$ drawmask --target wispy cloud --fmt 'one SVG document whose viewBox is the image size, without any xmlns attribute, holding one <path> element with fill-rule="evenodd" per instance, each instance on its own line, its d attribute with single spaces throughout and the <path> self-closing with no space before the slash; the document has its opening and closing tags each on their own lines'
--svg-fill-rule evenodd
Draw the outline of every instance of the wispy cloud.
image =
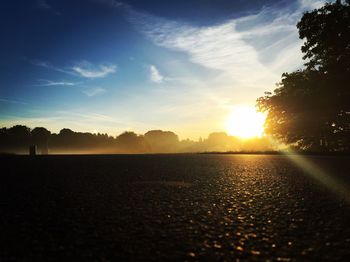
<svg viewBox="0 0 350 262">
<path fill-rule="evenodd" d="M 164 79 L 164 78 L 160 73 L 156 66 L 154 65 L 150 65 L 149 68 L 149 76 L 151 81 L 157 83 L 162 83 Z"/>
<path fill-rule="evenodd" d="M 299 68 L 303 64 L 300 49 L 302 43 L 298 36 L 296 25 L 303 12 L 321 6 L 326 1 L 299 0 L 284 7 L 265 6 L 257 13 L 226 21 L 220 24 L 202 27 L 190 25 L 179 21 L 173 21 L 135 10 L 130 6 L 117 1 L 109 0 L 99 0 L 122 10 L 126 16 L 128 21 L 133 25 L 156 45 L 188 54 L 190 61 L 209 69 L 217 70 L 225 75 L 226 81 L 229 77 L 233 83 L 243 88 L 261 85 L 272 86 L 280 77 L 281 73 Z"/>
<path fill-rule="evenodd" d="M 115 120 L 115 118 L 105 114 L 96 113 L 92 112 L 84 113 L 73 111 L 68 111 L 60 110 L 56 112 L 59 116 L 78 118 L 82 118 L 86 120 L 94 121 L 98 121 L 112 123 L 119 125 L 121 125 L 123 124 Z"/>
<path fill-rule="evenodd" d="M 36 86 L 74 86 L 78 84 L 78 83 L 71 82 L 65 81 L 53 81 L 44 79 L 40 79 L 37 81 L 41 82 Z"/>
<path fill-rule="evenodd" d="M 300 46 L 296 33 L 291 31 L 291 27 L 287 25 L 282 25 L 274 21 L 271 22 L 258 28 L 250 28 L 240 32 L 238 28 L 246 21 L 238 20 L 231 20 L 219 25 L 208 27 L 196 27 L 172 21 L 168 21 L 160 18 L 145 14 L 133 12 L 129 15 L 133 15 L 129 19 L 150 39 L 157 45 L 175 50 L 182 51 L 188 54 L 191 62 L 195 63 L 207 68 L 221 71 L 230 75 L 232 79 L 250 86 L 261 82 L 261 77 L 270 81 L 277 78 L 272 69 L 274 61 L 269 61 L 264 64 L 260 59 L 263 50 L 258 50 L 247 40 L 259 38 L 261 42 L 263 39 L 273 41 L 268 38 L 273 38 L 272 32 L 287 34 L 295 33 L 294 41 Z M 270 46 L 264 46 L 266 52 L 272 52 Z M 294 43 L 289 43 L 284 47 L 289 47 L 288 51 Z M 274 51 L 280 53 L 285 51 L 275 49 Z M 268 63 L 272 64 L 269 69 Z M 259 19 L 257 18 L 251 17 L 250 19 Z"/>
<path fill-rule="evenodd" d="M 87 61 L 76 63 L 72 66 L 64 67 L 59 67 L 54 65 L 47 61 L 37 60 L 29 60 L 30 63 L 36 66 L 39 66 L 48 69 L 67 74 L 80 77 L 92 79 L 97 78 L 103 78 L 117 71 L 117 65 L 105 63 L 99 64 L 93 64 Z"/>
<path fill-rule="evenodd" d="M 34 59 L 32 59 L 28 61 L 33 65 L 42 67 L 47 68 L 54 69 L 53 65 L 50 63 L 46 61 Z"/>
<path fill-rule="evenodd" d="M 314 9 L 321 7 L 323 4 L 324 6 L 325 1 L 319 0 L 299 0 L 299 5 L 300 3 L 301 8 L 303 8 L 307 10 Z M 333 1 L 327 1 L 330 2 L 335 2 Z"/>
<path fill-rule="evenodd" d="M 77 73 L 82 77 L 89 78 L 102 78 L 112 73 L 115 73 L 117 69 L 117 66 L 112 64 L 106 64 L 94 65 L 88 62 L 82 62 L 72 67 L 72 70 Z"/>
<path fill-rule="evenodd" d="M 97 88 L 92 88 L 84 90 L 83 93 L 88 96 L 91 97 L 97 96 L 106 93 L 106 89 L 99 87 L 95 87 Z"/>
<path fill-rule="evenodd" d="M 76 75 L 70 68 L 60 67 L 56 66 L 51 63 L 47 61 L 40 60 L 34 59 L 30 59 L 27 61 L 33 65 L 41 67 L 52 70 L 62 73 L 63 73 L 71 75 Z"/>
</svg>

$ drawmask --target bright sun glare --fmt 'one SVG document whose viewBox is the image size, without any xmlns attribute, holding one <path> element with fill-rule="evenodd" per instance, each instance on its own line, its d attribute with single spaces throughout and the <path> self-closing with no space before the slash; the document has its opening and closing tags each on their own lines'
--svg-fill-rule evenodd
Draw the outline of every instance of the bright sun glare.
<svg viewBox="0 0 350 262">
<path fill-rule="evenodd" d="M 238 106 L 234 107 L 227 121 L 226 125 L 226 129 L 230 136 L 236 136 L 242 138 L 246 138 L 261 137 L 264 132 L 264 125 L 266 117 L 266 114 L 261 113 L 256 111 L 254 107 L 244 106 Z"/>
</svg>

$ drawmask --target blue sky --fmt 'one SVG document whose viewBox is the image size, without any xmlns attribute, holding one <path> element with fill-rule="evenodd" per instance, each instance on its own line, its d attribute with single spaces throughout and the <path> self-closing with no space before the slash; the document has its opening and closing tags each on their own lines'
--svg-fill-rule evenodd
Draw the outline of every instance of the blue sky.
<svg viewBox="0 0 350 262">
<path fill-rule="evenodd" d="M 25 124 L 31 127 L 44 126 L 55 132 L 65 127 L 78 131 L 101 132 L 116 135 L 126 130 L 143 133 L 151 129 L 173 130 L 183 138 L 193 138 L 204 137 L 211 132 L 224 130 L 225 120 L 236 105 L 254 105 L 256 98 L 273 89 L 283 72 L 294 70 L 302 66 L 300 47 L 302 43 L 298 38 L 296 24 L 303 12 L 321 6 L 325 1 L 311 0 L 279 1 L 267 0 L 253 1 L 211 0 L 148 1 L 82 0 L 3 0 L 0 12 L 1 19 L 0 28 L 1 35 L 0 50 L 0 126 L 11 126 L 15 124 Z"/>
</svg>

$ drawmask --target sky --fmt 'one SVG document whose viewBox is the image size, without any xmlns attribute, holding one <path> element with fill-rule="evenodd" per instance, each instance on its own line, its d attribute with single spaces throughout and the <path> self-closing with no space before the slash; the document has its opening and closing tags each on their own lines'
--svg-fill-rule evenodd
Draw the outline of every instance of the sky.
<svg viewBox="0 0 350 262">
<path fill-rule="evenodd" d="M 114 0 L 3 0 L 0 9 L 0 126 L 10 127 L 16 124 L 24 124 L 30 127 L 43 126 L 54 132 L 66 127 L 78 131 L 107 133 L 114 136 L 127 130 L 142 134 L 151 129 L 171 130 L 178 134 L 181 139 L 205 137 L 211 132 L 224 131 L 226 120 L 234 108 L 241 105 L 254 106 L 257 98 L 274 89 L 283 72 L 291 72 L 303 66 L 301 49 L 302 41 L 298 37 L 296 25 L 303 13 L 324 5 L 324 0 L 179 0 L 175 1 L 141 0 L 118 1 Z"/>
</svg>

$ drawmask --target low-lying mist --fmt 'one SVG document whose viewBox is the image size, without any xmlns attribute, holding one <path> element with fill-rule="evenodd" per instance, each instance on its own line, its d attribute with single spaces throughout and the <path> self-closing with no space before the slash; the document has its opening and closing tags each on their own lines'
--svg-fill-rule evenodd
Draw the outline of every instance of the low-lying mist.
<svg viewBox="0 0 350 262">
<path fill-rule="evenodd" d="M 230 136 L 223 132 L 212 133 L 206 138 L 195 141 L 190 139 L 180 140 L 177 134 L 171 131 L 153 130 L 149 131 L 144 134 L 137 134 L 133 132 L 125 132 L 115 137 L 110 136 L 106 134 L 93 134 L 89 133 L 75 132 L 69 129 L 63 129 L 57 134 L 53 133 L 42 127 L 38 127 L 31 129 L 25 126 L 18 125 L 13 127 L 0 129 L 0 152 L 5 153 L 24 154 L 28 154 L 28 149 L 30 145 L 34 145 L 38 154 L 132 154 L 155 153 L 179 153 L 202 152 L 228 152 L 226 151 L 239 152 L 245 151 L 254 152 L 270 151 L 278 149 L 268 137 L 246 139 Z"/>
</svg>

